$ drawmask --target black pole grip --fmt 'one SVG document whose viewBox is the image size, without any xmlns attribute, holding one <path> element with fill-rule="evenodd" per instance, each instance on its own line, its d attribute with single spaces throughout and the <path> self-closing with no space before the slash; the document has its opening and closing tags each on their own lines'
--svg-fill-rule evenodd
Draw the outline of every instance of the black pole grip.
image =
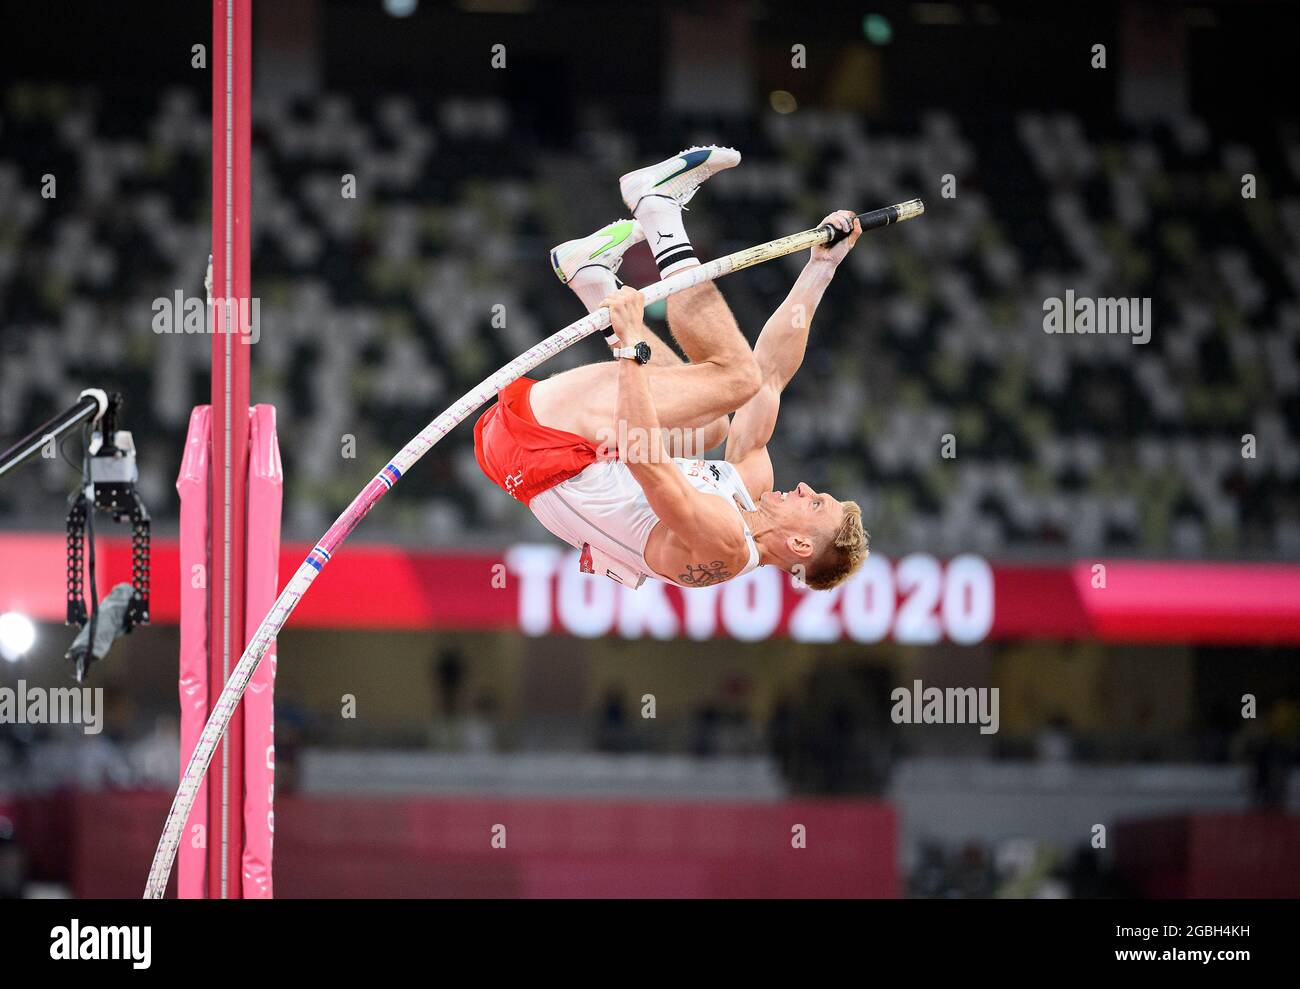
<svg viewBox="0 0 1300 989">
<path fill-rule="evenodd" d="M 924 212 L 924 206 L 921 200 L 915 199 L 904 203 L 862 213 L 855 216 L 864 231 L 884 226 L 917 216 Z M 828 237 L 824 246 L 831 247 L 847 237 L 848 233 L 837 228 L 830 222 L 819 228 L 827 232 Z"/>
</svg>

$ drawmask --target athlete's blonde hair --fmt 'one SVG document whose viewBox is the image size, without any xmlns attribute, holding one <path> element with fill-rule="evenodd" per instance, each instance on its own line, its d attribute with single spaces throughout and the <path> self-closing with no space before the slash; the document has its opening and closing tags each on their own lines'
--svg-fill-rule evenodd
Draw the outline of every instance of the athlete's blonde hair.
<svg viewBox="0 0 1300 989">
<path fill-rule="evenodd" d="M 861 565 L 869 554 L 869 536 L 863 528 L 860 505 L 852 501 L 841 502 L 844 512 L 844 517 L 838 528 L 818 554 L 809 561 L 805 583 L 815 590 L 829 590 L 847 580 Z"/>
</svg>

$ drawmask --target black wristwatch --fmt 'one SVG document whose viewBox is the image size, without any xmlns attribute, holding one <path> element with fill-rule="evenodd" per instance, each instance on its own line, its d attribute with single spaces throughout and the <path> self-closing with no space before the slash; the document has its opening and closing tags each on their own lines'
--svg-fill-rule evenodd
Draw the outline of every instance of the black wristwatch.
<svg viewBox="0 0 1300 989">
<path fill-rule="evenodd" d="M 647 365 L 651 358 L 651 349 L 648 343 L 642 341 L 631 347 L 613 348 L 612 353 L 617 358 L 634 360 L 641 365 Z"/>
</svg>

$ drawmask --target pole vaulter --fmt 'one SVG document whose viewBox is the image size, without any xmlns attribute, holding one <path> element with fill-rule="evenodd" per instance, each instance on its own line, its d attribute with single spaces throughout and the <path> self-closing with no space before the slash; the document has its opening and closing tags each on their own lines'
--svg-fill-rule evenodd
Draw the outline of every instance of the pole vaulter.
<svg viewBox="0 0 1300 989">
<path fill-rule="evenodd" d="M 147 879 L 144 898 L 163 898 L 186 820 L 210 764 L 257 668 L 295 607 L 347 537 L 395 483 L 445 435 L 518 378 L 584 338 L 611 325 L 609 309 L 602 307 L 548 337 L 479 383 L 424 428 L 363 489 L 308 554 L 256 630 L 243 655 L 227 679 L 185 769 L 165 823 Z M 828 223 L 731 254 L 675 274 L 642 289 L 647 305 L 723 275 L 814 247 L 835 245 L 846 234 Z M 919 198 L 856 216 L 864 232 L 922 215 L 924 207 Z"/>
</svg>

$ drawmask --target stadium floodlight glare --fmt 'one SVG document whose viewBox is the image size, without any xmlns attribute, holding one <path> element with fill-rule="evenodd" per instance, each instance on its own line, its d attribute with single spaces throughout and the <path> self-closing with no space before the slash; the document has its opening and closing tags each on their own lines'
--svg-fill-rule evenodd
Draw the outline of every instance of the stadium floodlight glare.
<svg viewBox="0 0 1300 989">
<path fill-rule="evenodd" d="M 771 93 L 769 98 L 772 109 L 777 113 L 786 114 L 794 112 L 797 108 L 797 101 L 794 95 L 788 91 L 784 90 L 776 90 Z"/>
<path fill-rule="evenodd" d="M 36 637 L 36 629 L 34 623 L 25 615 L 13 611 L 0 614 L 0 656 L 11 662 L 16 662 L 28 653 L 34 644 Z"/>
<path fill-rule="evenodd" d="M 883 15 L 872 13 L 864 16 L 862 22 L 863 33 L 866 39 L 876 45 L 888 45 L 892 39 L 893 31 L 890 21 Z"/>
</svg>

